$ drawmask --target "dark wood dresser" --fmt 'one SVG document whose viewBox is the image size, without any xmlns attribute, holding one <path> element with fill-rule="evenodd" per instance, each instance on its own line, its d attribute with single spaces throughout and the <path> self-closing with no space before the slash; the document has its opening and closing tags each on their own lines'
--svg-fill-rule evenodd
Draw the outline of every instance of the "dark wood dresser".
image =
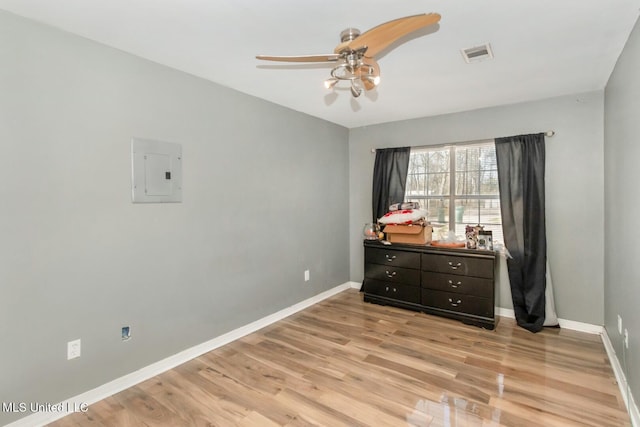
<svg viewBox="0 0 640 427">
<path fill-rule="evenodd" d="M 364 241 L 365 256 L 363 289 L 365 302 L 395 306 L 461 320 L 466 323 L 494 330 L 496 324 L 495 307 L 495 298 L 496 254 L 491 251 L 485 251 L 461 249 L 448 249 L 426 246 L 394 244 L 384 245 L 377 241 Z"/>
</svg>

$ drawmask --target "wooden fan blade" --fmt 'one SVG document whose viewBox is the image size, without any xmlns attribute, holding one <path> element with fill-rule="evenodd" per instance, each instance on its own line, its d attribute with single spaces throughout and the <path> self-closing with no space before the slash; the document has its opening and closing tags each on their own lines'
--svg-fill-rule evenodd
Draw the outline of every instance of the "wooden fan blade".
<svg viewBox="0 0 640 427">
<path fill-rule="evenodd" d="M 354 41 L 351 40 L 340 43 L 334 50 L 335 54 L 339 54 L 346 49 L 349 49 L 349 45 Z"/>
<path fill-rule="evenodd" d="M 436 13 L 423 14 L 410 16 L 390 21 L 377 26 L 365 32 L 358 37 L 346 44 L 349 49 L 354 50 L 367 46 L 367 56 L 373 57 L 397 40 L 404 36 L 422 28 L 439 22 L 441 16 Z M 344 50 L 344 42 L 336 47 Z"/>
<path fill-rule="evenodd" d="M 340 57 L 340 55 L 334 54 L 328 54 L 324 55 L 314 55 L 292 56 L 277 56 L 257 55 L 256 58 L 262 60 L 276 61 L 287 62 L 333 62 L 337 61 Z"/>
<path fill-rule="evenodd" d="M 374 59 L 369 57 L 365 57 L 363 62 L 371 66 L 373 70 L 371 74 L 368 73 L 368 67 L 362 67 L 358 70 L 358 74 L 360 78 L 363 83 L 365 90 L 369 91 L 376 87 L 375 83 L 365 77 L 369 75 L 375 78 L 380 76 L 380 71 L 378 63 Z"/>
</svg>

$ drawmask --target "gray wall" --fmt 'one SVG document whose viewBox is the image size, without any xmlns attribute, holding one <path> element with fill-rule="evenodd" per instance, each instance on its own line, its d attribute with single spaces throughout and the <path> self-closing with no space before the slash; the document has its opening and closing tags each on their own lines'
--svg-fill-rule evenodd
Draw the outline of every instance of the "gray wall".
<svg viewBox="0 0 640 427">
<path fill-rule="evenodd" d="M 554 130 L 557 134 L 546 141 L 546 206 L 548 245 L 548 257 L 551 269 L 557 313 L 560 318 L 599 325 L 603 324 L 604 231 L 603 170 L 603 91 L 589 93 L 426 118 L 391 123 L 350 130 L 349 152 L 350 158 L 350 221 L 351 281 L 361 281 L 363 276 L 362 226 L 371 218 L 371 187 L 374 157 L 370 149 L 399 146 L 419 146 L 487 139 L 497 137 Z M 501 282 L 499 307 L 512 308 L 508 286 Z"/>
<path fill-rule="evenodd" d="M 282 309 L 349 280 L 348 203 L 348 130 L 71 35 L 0 12 L 0 342 L 0 401 L 56 403 Z M 183 144 L 183 204 L 131 204 L 130 139 L 135 136 Z M 82 358 L 66 361 L 66 342 L 81 337 Z M 133 339 L 121 343 L 120 328 L 131 325 Z M 0 414 L 0 426 L 16 418 L 13 414 Z M 303 270 L 310 269 L 311 281 L 303 282 Z"/>
<path fill-rule="evenodd" d="M 636 24 L 608 82 L 605 93 L 605 237 L 605 328 L 624 370 L 634 396 L 640 397 L 640 312 L 637 307 L 640 300 L 640 246 L 635 238 L 634 232 L 640 221 L 640 168 L 638 164 L 640 157 L 640 80 L 637 75 L 640 68 L 640 22 Z M 623 327 L 629 330 L 629 349 L 624 349 L 622 336 L 617 331 L 617 315 L 623 318 Z"/>
</svg>

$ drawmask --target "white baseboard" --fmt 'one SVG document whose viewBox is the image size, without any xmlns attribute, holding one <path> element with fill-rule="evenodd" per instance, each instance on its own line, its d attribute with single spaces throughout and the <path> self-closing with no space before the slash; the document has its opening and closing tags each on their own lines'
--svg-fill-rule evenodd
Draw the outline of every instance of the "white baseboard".
<svg viewBox="0 0 640 427">
<path fill-rule="evenodd" d="M 513 309 L 508 309 L 499 307 L 495 307 L 495 311 L 497 316 L 505 317 L 508 318 L 515 319 L 515 313 Z"/>
<path fill-rule="evenodd" d="M 640 427 L 640 413 L 636 404 L 633 396 L 628 389 L 628 385 L 625 373 L 623 368 L 607 333 L 605 329 L 603 329 L 602 340 L 611 364 L 624 401 L 630 416 L 631 422 L 633 427 Z"/>
<path fill-rule="evenodd" d="M 603 333 L 604 327 L 600 325 L 597 325 L 563 319 L 558 319 L 559 324 L 561 328 L 562 328 L 599 335 Z"/>
<path fill-rule="evenodd" d="M 358 290 L 362 287 L 362 283 L 358 282 L 356 282 L 350 281 L 352 282 L 347 282 L 350 286 L 350 287 L 354 289 L 358 289 Z"/>
<path fill-rule="evenodd" d="M 604 330 L 603 326 L 599 325 L 595 325 L 586 323 L 563 319 L 558 319 L 559 324 L 561 328 L 588 333 L 595 334 L 601 334 Z M 498 307 L 496 307 L 496 314 L 500 316 L 515 319 L 515 314 L 513 309 L 509 309 Z"/>
<path fill-rule="evenodd" d="M 190 348 L 93 389 L 71 398 L 54 407 L 59 408 L 71 408 L 71 410 L 61 410 L 57 412 L 38 412 L 6 425 L 5 427 L 26 427 L 43 426 L 59 419 L 73 412 L 73 408 L 79 408 L 83 405 L 90 405 L 160 374 L 210 351 L 236 340 L 285 318 L 330 297 L 350 288 L 360 288 L 360 284 L 356 282 L 347 282 L 338 286 L 284 309 L 198 345 Z"/>
<path fill-rule="evenodd" d="M 195 346 L 86 392 L 66 400 L 55 406 L 61 408 L 77 408 L 83 405 L 90 405 L 151 378 L 213 350 L 263 328 L 322 301 L 347 289 L 361 289 L 361 283 L 350 281 L 289 307 L 203 343 Z M 601 334 L 606 349 L 612 364 L 623 397 L 628 408 L 626 389 L 626 379 L 604 328 L 600 326 L 567 320 L 559 319 L 561 327 L 573 330 L 597 334 Z M 59 419 L 71 413 L 71 411 L 62 411 L 58 412 L 39 412 L 20 419 L 4 427 L 26 427 L 43 426 Z M 631 395 L 632 410 L 630 411 L 633 427 L 640 427 L 640 414 Z M 496 307 L 496 315 L 515 319 L 514 310 Z"/>
<path fill-rule="evenodd" d="M 606 331 L 603 326 L 590 324 L 562 319 L 558 319 L 561 328 L 600 335 L 607 353 L 624 401 L 631 419 L 632 427 L 640 427 L 640 413 L 633 397 L 632 393 L 628 393 L 626 376 Z M 514 310 L 496 307 L 496 314 L 508 318 L 515 318 Z"/>
</svg>

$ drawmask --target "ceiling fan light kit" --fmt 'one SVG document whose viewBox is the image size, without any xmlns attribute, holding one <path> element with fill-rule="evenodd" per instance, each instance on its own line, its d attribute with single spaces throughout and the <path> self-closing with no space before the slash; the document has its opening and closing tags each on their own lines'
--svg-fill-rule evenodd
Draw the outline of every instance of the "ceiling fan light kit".
<svg viewBox="0 0 640 427">
<path fill-rule="evenodd" d="M 326 80 L 325 79 L 324 85 L 326 89 L 331 89 L 336 85 L 339 80 L 336 78 L 332 77 Z"/>
<path fill-rule="evenodd" d="M 404 17 L 381 24 L 361 34 L 358 29 L 350 28 L 343 30 L 340 35 L 341 42 L 334 50 L 334 54 L 294 56 L 277 56 L 257 55 L 256 59 L 287 62 L 337 62 L 336 66 L 330 72 L 331 77 L 324 81 L 325 88 L 333 89 L 339 81 L 347 81 L 351 84 L 350 90 L 353 97 L 359 97 L 364 90 L 373 90 L 380 82 L 380 69 L 374 57 L 398 39 L 427 26 L 435 24 L 440 21 L 440 15 L 436 13 L 429 13 Z"/>
<path fill-rule="evenodd" d="M 363 89 L 369 90 L 378 85 L 380 81 L 379 67 L 375 64 L 372 58 L 365 58 L 364 53 L 368 47 L 364 47 L 353 53 L 347 55 L 344 62 L 337 65 L 330 71 L 331 77 L 325 80 L 325 88 L 331 89 L 340 81 L 346 81 L 350 82 L 352 95 L 357 98 L 362 93 Z M 366 62 L 367 59 L 370 63 Z"/>
</svg>

